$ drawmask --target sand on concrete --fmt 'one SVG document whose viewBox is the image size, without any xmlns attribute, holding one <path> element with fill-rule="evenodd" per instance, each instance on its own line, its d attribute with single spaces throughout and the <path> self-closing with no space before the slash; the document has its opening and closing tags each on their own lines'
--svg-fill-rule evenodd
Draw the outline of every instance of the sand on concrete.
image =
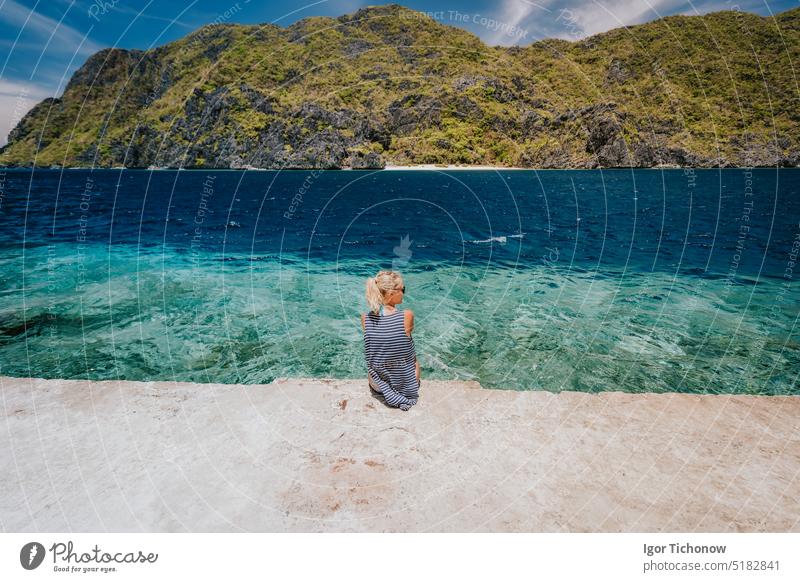
<svg viewBox="0 0 800 582">
<path fill-rule="evenodd" d="M 268 385 L 235 385 L 158 382 L 51 380 L 0 377 L 5 425 L 0 442 L 0 527 L 7 532 L 427 531 L 648 532 L 665 531 L 800 532 L 800 397 L 662 394 L 484 391 L 472 382 L 423 381 L 420 403 L 408 412 L 388 408 L 369 394 L 364 381 L 279 379 Z"/>
</svg>

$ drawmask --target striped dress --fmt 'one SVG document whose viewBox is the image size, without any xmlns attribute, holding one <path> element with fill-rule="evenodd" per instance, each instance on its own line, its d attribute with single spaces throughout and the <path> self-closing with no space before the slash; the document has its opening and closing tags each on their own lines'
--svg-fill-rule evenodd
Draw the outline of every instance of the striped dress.
<svg viewBox="0 0 800 582">
<path fill-rule="evenodd" d="M 416 377 L 416 356 L 413 338 L 405 333 L 403 310 L 398 310 L 394 313 L 387 315 L 368 312 L 364 319 L 364 344 L 368 373 L 373 385 L 382 393 L 388 405 L 405 409 L 416 404 L 419 394 L 419 383 Z"/>
</svg>

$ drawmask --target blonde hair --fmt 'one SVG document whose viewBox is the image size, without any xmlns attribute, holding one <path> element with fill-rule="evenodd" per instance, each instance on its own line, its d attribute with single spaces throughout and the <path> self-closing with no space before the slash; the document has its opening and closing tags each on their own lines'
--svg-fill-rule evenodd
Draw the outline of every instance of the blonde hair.
<svg viewBox="0 0 800 582">
<path fill-rule="evenodd" d="M 402 276 L 398 273 L 394 271 L 383 270 L 378 272 L 375 277 L 367 279 L 366 284 L 366 299 L 371 311 L 375 313 L 379 312 L 381 306 L 385 304 L 384 297 L 385 293 L 402 287 Z"/>
</svg>

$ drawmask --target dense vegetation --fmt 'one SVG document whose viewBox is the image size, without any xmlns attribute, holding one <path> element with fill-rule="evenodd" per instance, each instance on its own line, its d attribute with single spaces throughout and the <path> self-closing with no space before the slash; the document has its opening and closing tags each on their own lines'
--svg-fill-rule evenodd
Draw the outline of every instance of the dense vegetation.
<svg viewBox="0 0 800 582">
<path fill-rule="evenodd" d="M 287 27 L 220 24 L 207 26 L 176 42 L 148 51 L 107 49 L 95 54 L 75 73 L 61 98 L 45 100 L 29 112 L 12 132 L 0 156 L 0 165 L 227 167 L 379 167 L 385 164 L 451 163 L 533 167 L 799 165 L 800 90 L 795 68 L 800 62 L 800 7 L 769 18 L 734 10 L 698 16 L 669 16 L 647 24 L 617 29 L 576 42 L 543 40 L 526 47 L 490 47 L 473 35 L 397 5 L 369 7 L 339 18 L 309 17 Z"/>
</svg>

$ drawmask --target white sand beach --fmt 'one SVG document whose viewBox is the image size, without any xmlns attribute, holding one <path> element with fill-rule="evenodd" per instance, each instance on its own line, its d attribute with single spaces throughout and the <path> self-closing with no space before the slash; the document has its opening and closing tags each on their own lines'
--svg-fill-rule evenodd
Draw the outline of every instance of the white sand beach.
<svg viewBox="0 0 800 582">
<path fill-rule="evenodd" d="M 512 167 L 483 165 L 446 165 L 424 164 L 418 165 L 387 165 L 382 169 L 395 171 L 410 170 L 438 170 L 442 171 L 459 170 L 532 170 L 533 168 Z"/>
<path fill-rule="evenodd" d="M 319 380 L 281 379 L 266 385 L 234 385 L 161 382 L 50 380 L 0 377 L 5 426 L 0 454 L 0 523 L 6 532 L 432 531 L 641 532 L 674 531 L 741 532 L 800 532 L 800 397 L 562 392 L 558 393 L 485 390 L 469 382 L 423 381 L 421 402 L 408 412 L 388 408 L 369 394 L 363 380 Z"/>
</svg>

